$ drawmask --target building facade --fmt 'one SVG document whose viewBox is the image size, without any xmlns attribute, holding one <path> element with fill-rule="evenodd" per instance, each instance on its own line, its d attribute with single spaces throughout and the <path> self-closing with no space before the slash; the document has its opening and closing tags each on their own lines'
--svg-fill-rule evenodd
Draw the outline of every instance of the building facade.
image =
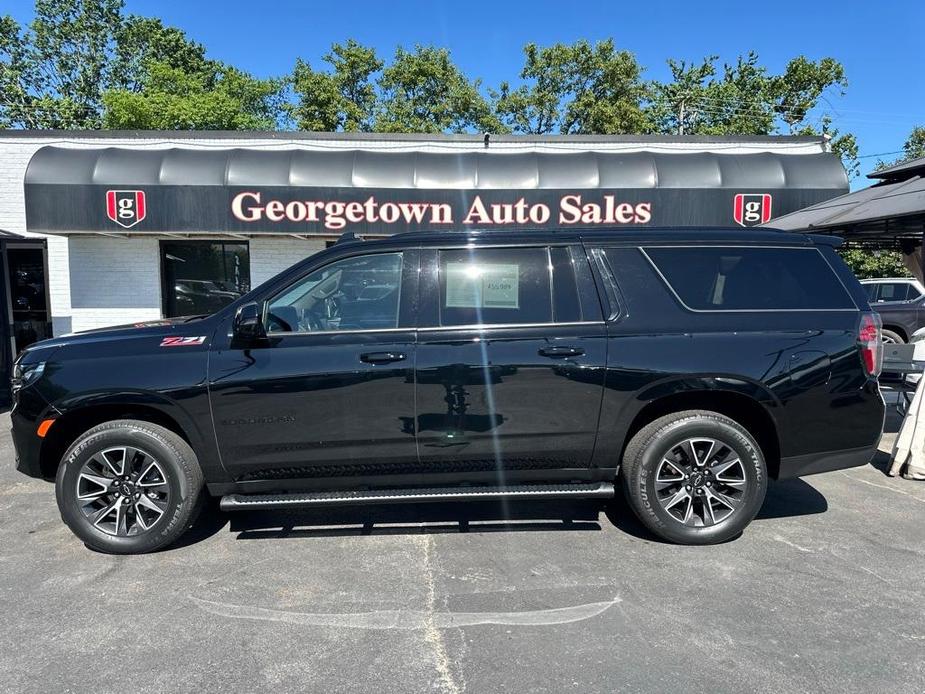
<svg viewBox="0 0 925 694">
<path fill-rule="evenodd" d="M 0 229 L 5 230 L 3 257 L 8 348 L 4 364 L 28 342 L 51 335 L 214 310 L 349 231 L 371 237 L 415 229 L 592 227 L 596 226 L 757 225 L 848 191 L 844 169 L 821 138 L 793 137 L 716 138 L 699 137 L 567 136 L 532 137 L 234 133 L 4 131 L 0 133 Z"/>
</svg>

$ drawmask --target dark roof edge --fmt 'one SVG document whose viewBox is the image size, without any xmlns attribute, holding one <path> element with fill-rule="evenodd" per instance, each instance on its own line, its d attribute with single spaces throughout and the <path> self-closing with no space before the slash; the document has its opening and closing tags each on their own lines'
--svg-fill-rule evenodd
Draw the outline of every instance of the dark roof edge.
<svg viewBox="0 0 925 694">
<path fill-rule="evenodd" d="M 911 178 L 911 172 L 920 169 L 925 169 L 925 157 L 921 157 L 913 160 L 881 169 L 867 174 L 867 178 L 872 179 L 887 179 L 903 177 L 908 173 Z"/>
<path fill-rule="evenodd" d="M 97 139 L 158 139 L 191 140 L 202 139 L 221 140 L 234 139 L 317 140 L 423 142 L 438 141 L 484 143 L 484 134 L 366 133 L 283 131 L 170 131 L 148 130 L 27 130 L 7 129 L 0 131 L 0 138 L 37 138 L 60 139 L 74 138 Z M 720 143 L 724 142 L 745 143 L 791 142 L 796 143 L 824 143 L 826 138 L 819 136 L 769 135 L 748 136 L 744 135 L 718 136 L 635 135 L 513 135 L 490 134 L 490 142 L 505 143 L 547 143 L 551 142 L 612 143 Z"/>
</svg>

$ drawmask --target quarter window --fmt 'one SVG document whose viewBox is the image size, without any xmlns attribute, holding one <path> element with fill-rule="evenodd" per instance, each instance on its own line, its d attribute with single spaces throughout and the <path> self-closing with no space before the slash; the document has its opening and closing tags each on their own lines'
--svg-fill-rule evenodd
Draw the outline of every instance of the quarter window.
<svg viewBox="0 0 925 694">
<path fill-rule="evenodd" d="M 269 332 L 317 333 L 334 331 L 386 329 L 398 327 L 402 263 L 402 253 L 387 253 L 352 257 L 336 261 L 311 273 L 286 289 L 268 303 L 266 318 Z"/>
<path fill-rule="evenodd" d="M 514 324 L 547 323 L 553 320 L 549 253 L 546 248 L 528 248 L 506 249 L 485 248 L 441 251 L 439 255 L 440 291 L 440 326 L 451 326 L 486 324 Z"/>
<path fill-rule="evenodd" d="M 814 248 L 683 247 L 649 247 L 645 252 L 683 303 L 689 308 L 697 310 L 790 310 L 855 308 L 851 298 L 820 252 Z"/>
<path fill-rule="evenodd" d="M 884 282 L 876 284 L 877 290 L 874 301 L 881 302 L 896 302 L 905 301 L 917 298 L 920 296 L 918 292 L 912 284 L 907 282 Z"/>
</svg>

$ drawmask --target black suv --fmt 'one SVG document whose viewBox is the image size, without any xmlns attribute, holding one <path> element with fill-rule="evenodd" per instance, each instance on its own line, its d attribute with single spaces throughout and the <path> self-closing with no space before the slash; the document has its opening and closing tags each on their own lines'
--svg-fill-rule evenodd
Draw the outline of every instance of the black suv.
<svg viewBox="0 0 925 694">
<path fill-rule="evenodd" d="M 860 285 L 834 251 L 837 239 L 772 231 L 626 229 L 607 231 L 409 233 L 369 242 L 348 238 L 296 265 L 211 316 L 163 321 L 65 336 L 35 344 L 20 355 L 14 368 L 12 424 L 19 471 L 54 481 L 62 519 L 89 547 L 116 553 L 150 552 L 178 538 L 193 520 L 206 494 L 221 496 L 221 509 L 236 510 L 514 497 L 552 499 L 613 496 L 619 483 L 637 516 L 658 536 L 684 544 L 721 542 L 740 533 L 760 509 L 768 481 L 865 464 L 879 441 L 885 408 L 876 383 L 881 351 L 879 324 Z"/>
</svg>

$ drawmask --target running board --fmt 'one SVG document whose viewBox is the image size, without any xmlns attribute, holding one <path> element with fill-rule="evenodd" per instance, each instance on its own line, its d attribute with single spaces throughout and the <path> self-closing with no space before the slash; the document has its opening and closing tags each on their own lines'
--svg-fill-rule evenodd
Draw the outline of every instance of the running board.
<svg viewBox="0 0 925 694">
<path fill-rule="evenodd" d="M 564 484 L 532 484 L 497 486 L 441 487 L 352 491 L 333 491 L 285 494 L 233 494 L 222 497 L 219 508 L 224 511 L 261 509 L 304 508 L 381 504 L 474 501 L 498 498 L 544 500 L 571 498 L 613 498 L 615 494 L 614 484 L 610 482 L 592 482 Z"/>
</svg>

